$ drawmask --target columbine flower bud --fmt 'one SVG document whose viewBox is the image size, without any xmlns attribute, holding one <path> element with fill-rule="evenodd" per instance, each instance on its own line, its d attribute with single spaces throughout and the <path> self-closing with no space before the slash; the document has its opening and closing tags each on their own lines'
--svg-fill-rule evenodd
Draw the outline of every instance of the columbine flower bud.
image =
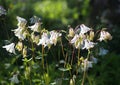
<svg viewBox="0 0 120 85">
<path fill-rule="evenodd" d="M 73 79 L 70 79 L 70 85 L 75 85 Z"/>
<path fill-rule="evenodd" d="M 39 37 L 40 39 L 39 35 L 35 36 L 33 32 L 31 35 L 31 37 L 33 42 L 37 44 L 39 43 Z"/>
<path fill-rule="evenodd" d="M 92 31 L 90 31 L 89 38 L 91 40 L 93 40 L 94 36 L 94 32 Z"/>
<path fill-rule="evenodd" d="M 75 33 L 72 27 L 71 29 L 70 27 L 68 37 L 73 37 Z"/>
<path fill-rule="evenodd" d="M 108 32 L 106 32 L 106 38 L 107 40 L 111 40 L 112 38 L 111 34 Z"/>
<path fill-rule="evenodd" d="M 22 55 L 23 53 L 23 57 L 26 57 L 27 55 L 27 47 L 24 47 L 23 50 Z"/>
<path fill-rule="evenodd" d="M 16 48 L 18 51 L 22 51 L 23 47 L 23 43 L 20 41 L 19 41 L 16 46 Z"/>
</svg>

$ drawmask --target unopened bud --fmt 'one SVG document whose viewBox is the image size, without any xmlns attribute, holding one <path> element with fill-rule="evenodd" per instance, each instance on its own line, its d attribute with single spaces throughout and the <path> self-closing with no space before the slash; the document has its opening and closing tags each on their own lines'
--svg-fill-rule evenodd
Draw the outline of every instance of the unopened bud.
<svg viewBox="0 0 120 85">
<path fill-rule="evenodd" d="M 88 36 L 90 36 L 90 40 L 93 40 L 94 36 L 94 32 L 92 31 L 90 31 L 90 35 Z"/>
<path fill-rule="evenodd" d="M 27 47 L 24 47 L 23 50 L 22 55 L 23 53 L 23 57 L 26 57 L 27 55 Z"/>
<path fill-rule="evenodd" d="M 20 41 L 19 41 L 16 46 L 16 48 L 18 51 L 22 51 L 23 47 L 23 43 Z"/>
<path fill-rule="evenodd" d="M 74 32 L 73 28 L 71 28 L 70 27 L 69 32 L 68 36 L 70 37 L 73 37 L 75 33 Z"/>
</svg>

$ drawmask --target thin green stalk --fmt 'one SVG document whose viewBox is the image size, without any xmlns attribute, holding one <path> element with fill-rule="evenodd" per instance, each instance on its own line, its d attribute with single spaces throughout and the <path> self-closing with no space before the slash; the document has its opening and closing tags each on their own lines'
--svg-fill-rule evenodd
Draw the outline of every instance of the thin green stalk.
<svg viewBox="0 0 120 85">
<path fill-rule="evenodd" d="M 60 39 L 62 50 L 63 57 L 65 57 L 64 48 L 62 42 L 62 40 Z"/>
<path fill-rule="evenodd" d="M 86 73 L 86 71 L 84 69 L 83 77 L 81 85 L 85 85 L 84 84 Z M 88 49 L 87 61 L 89 58 L 90 54 L 90 50 Z M 85 65 L 85 67 L 86 67 L 86 66 Z"/>
<path fill-rule="evenodd" d="M 44 70 L 44 46 L 42 44 L 42 64 Z"/>
<path fill-rule="evenodd" d="M 88 49 L 87 61 L 89 59 L 90 55 L 90 49 Z"/>
<path fill-rule="evenodd" d="M 24 81 L 22 77 L 22 85 L 24 85 Z"/>
<path fill-rule="evenodd" d="M 30 85 L 32 85 L 31 78 L 29 78 L 30 83 L 29 81 Z"/>
<path fill-rule="evenodd" d="M 78 61 L 79 63 L 80 53 L 80 48 L 78 48 Z M 77 67 L 76 72 L 76 77 L 78 73 L 78 72 L 77 68 L 78 70 L 78 65 L 75 67 Z"/>
<path fill-rule="evenodd" d="M 71 65 L 72 66 L 74 54 L 74 50 L 73 48 L 72 54 Z"/>
<path fill-rule="evenodd" d="M 78 60 L 80 57 L 80 48 L 78 48 Z"/>
<path fill-rule="evenodd" d="M 88 75 L 86 75 L 88 80 L 89 84 L 92 85 L 92 83 Z"/>
<path fill-rule="evenodd" d="M 34 56 L 35 47 L 34 49 L 34 43 L 31 42 L 32 46 L 32 58 L 34 62 L 35 58 L 35 54 Z"/>
<path fill-rule="evenodd" d="M 86 74 L 86 71 L 84 71 L 82 81 L 81 85 L 84 85 L 85 78 Z"/>
<path fill-rule="evenodd" d="M 67 60 L 67 52 L 65 58 L 64 68 L 65 68 Z M 62 80 L 64 76 L 64 70 L 62 74 Z"/>
</svg>

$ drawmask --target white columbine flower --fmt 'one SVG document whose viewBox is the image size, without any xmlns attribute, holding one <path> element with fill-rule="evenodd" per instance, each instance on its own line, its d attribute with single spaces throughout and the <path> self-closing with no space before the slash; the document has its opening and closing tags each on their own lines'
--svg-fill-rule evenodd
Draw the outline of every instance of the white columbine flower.
<svg viewBox="0 0 120 85">
<path fill-rule="evenodd" d="M 11 82 L 14 83 L 18 84 L 19 82 L 18 78 L 18 74 L 14 74 L 12 78 L 10 78 Z"/>
<path fill-rule="evenodd" d="M 111 34 L 110 33 L 105 31 L 101 31 L 100 34 L 100 38 L 97 40 L 101 41 L 106 40 L 111 40 L 112 38 Z"/>
<path fill-rule="evenodd" d="M 27 23 L 26 19 L 22 18 L 18 16 L 17 15 L 18 25 L 17 23 L 18 27 L 23 27 L 24 28 Z"/>
<path fill-rule="evenodd" d="M 12 43 L 11 44 L 3 46 L 3 48 L 5 48 L 8 52 L 16 54 L 15 51 L 15 47 L 14 49 L 15 45 L 16 44 Z"/>
<path fill-rule="evenodd" d="M 14 31 L 15 36 L 19 38 L 20 39 L 24 40 L 26 37 L 26 35 L 23 35 L 26 33 L 22 30 L 24 29 L 21 29 L 19 26 L 17 29 L 11 30 Z"/>
<path fill-rule="evenodd" d="M 80 37 L 77 33 L 70 42 L 72 45 L 73 43 L 75 47 L 78 48 L 80 47 L 80 43 L 79 39 Z"/>
<path fill-rule="evenodd" d="M 40 44 L 44 46 L 45 47 L 50 45 L 51 43 L 47 33 L 43 33 L 41 37 L 41 39 L 39 39 L 39 43 L 36 45 L 40 45 Z"/>
<path fill-rule="evenodd" d="M 30 26 L 28 26 L 29 29 L 30 27 L 32 31 L 36 32 L 40 32 L 40 27 L 39 29 L 40 25 L 40 22 L 36 22 L 34 25 Z"/>
<path fill-rule="evenodd" d="M 50 34 L 50 38 L 51 44 L 57 45 L 56 44 L 59 36 L 60 38 L 61 34 L 62 33 L 58 33 L 55 31 L 51 31 Z"/>
<path fill-rule="evenodd" d="M 89 49 L 94 47 L 95 43 L 90 41 L 91 40 L 85 39 L 84 42 L 84 47 L 81 49 Z"/>
<path fill-rule="evenodd" d="M 79 39 L 79 35 L 77 33 L 70 42 L 70 43 L 74 43 Z"/>
<path fill-rule="evenodd" d="M 84 59 L 86 60 L 83 60 L 81 68 L 83 72 L 84 71 L 85 71 L 89 69 L 90 68 L 92 68 L 92 64 L 93 62 L 87 60 L 89 59 Z"/>
<path fill-rule="evenodd" d="M 91 30 L 91 29 L 83 24 L 81 24 L 80 27 L 81 30 L 80 31 L 81 34 L 87 33 L 87 32 Z"/>
<path fill-rule="evenodd" d="M 73 44 L 75 44 L 73 45 L 77 48 L 82 48 L 83 46 L 83 42 L 85 38 L 84 34 L 80 35 L 76 34 L 75 35 L 71 41 L 69 42 Z"/>
</svg>

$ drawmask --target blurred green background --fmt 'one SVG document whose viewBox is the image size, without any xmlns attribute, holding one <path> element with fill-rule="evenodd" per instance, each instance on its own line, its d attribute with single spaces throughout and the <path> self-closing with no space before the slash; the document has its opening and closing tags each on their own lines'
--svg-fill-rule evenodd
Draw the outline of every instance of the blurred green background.
<svg viewBox="0 0 120 85">
<path fill-rule="evenodd" d="M 6 53 L 6 51 L 2 49 L 2 45 L 4 44 L 4 40 L 11 40 L 13 36 L 13 34 L 10 29 L 14 29 L 17 28 L 17 23 L 16 16 L 24 17 L 25 18 L 30 22 L 30 18 L 35 15 L 36 16 L 40 17 L 42 21 L 42 27 L 47 29 L 50 30 L 54 29 L 57 30 L 63 29 L 64 30 L 68 30 L 68 25 L 70 25 L 74 28 L 78 25 L 83 23 L 84 24 L 97 30 L 103 28 L 108 28 L 108 31 L 112 34 L 113 38 L 111 41 L 107 42 L 109 44 L 104 45 L 103 47 L 110 51 L 109 52 L 106 56 L 102 57 L 100 57 L 101 62 L 96 65 L 94 70 L 92 70 L 91 75 L 91 79 L 93 79 L 95 84 L 93 85 L 120 85 L 120 80 L 119 82 L 120 76 L 120 67 L 119 69 L 120 63 L 120 28 L 119 30 L 120 24 L 120 0 L 0 0 L 0 62 L 0 81 L 5 75 L 1 76 L 4 72 L 2 64 L 5 62 L 8 62 L 7 58 L 11 58 Z M 5 10 L 7 11 L 3 11 L 2 8 Z"/>
</svg>

